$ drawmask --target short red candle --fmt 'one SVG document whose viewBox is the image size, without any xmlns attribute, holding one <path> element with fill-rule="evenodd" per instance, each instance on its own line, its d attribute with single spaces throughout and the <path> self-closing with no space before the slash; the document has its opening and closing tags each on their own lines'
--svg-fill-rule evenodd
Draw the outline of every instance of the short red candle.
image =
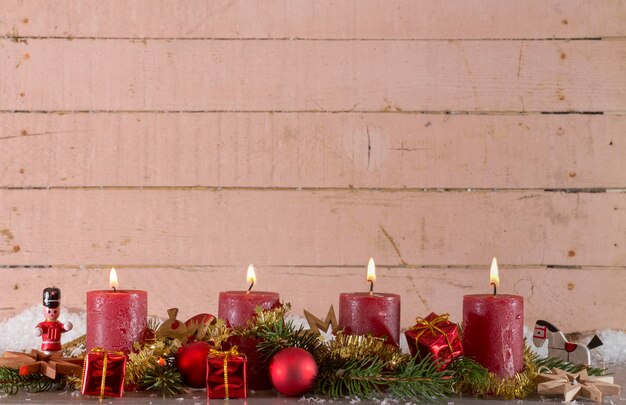
<svg viewBox="0 0 626 405">
<path fill-rule="evenodd" d="M 275 292 L 253 291 L 227 291 L 219 293 L 218 314 L 218 318 L 225 320 L 228 326 L 234 327 L 245 326 L 250 319 L 256 315 L 256 307 L 260 307 L 265 310 L 273 309 L 280 305 L 279 298 L 279 294 Z"/>
<path fill-rule="evenodd" d="M 86 333 L 86 351 L 99 347 L 113 351 L 131 352 L 134 342 L 142 340 L 147 328 L 147 292 L 139 290 L 99 290 L 87 292 Z"/>
<path fill-rule="evenodd" d="M 500 295 L 485 294 L 481 295 L 466 295 L 463 299 L 463 347 L 465 355 L 475 360 L 497 376 L 504 377 L 512 377 L 523 370 L 524 335 L 523 297 L 515 295 Z"/>
<path fill-rule="evenodd" d="M 395 294 L 379 293 L 360 293 L 341 293 L 339 299 L 339 326 L 344 329 L 345 334 L 366 335 L 370 334 L 379 337 L 387 337 L 387 343 L 399 345 L 401 299 L 399 295 Z"/>
</svg>

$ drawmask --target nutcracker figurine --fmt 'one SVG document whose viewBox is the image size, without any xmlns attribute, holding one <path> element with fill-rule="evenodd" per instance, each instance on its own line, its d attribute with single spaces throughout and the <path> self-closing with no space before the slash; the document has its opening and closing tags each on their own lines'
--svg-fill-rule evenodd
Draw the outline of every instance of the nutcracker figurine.
<svg viewBox="0 0 626 405">
<path fill-rule="evenodd" d="M 70 321 L 63 324 L 58 320 L 60 313 L 60 303 L 61 293 L 60 289 L 53 287 L 43 289 L 43 304 L 44 308 L 43 312 L 46 320 L 39 323 L 36 327 L 36 335 L 42 337 L 41 351 L 48 354 L 62 350 L 61 343 L 61 334 L 70 330 L 74 327 Z"/>
</svg>

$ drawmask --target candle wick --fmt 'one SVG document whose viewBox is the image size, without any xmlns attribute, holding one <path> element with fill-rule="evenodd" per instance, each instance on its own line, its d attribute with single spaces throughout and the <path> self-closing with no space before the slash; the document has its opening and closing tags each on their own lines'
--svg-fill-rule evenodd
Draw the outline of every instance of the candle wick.
<svg viewBox="0 0 626 405">
<path fill-rule="evenodd" d="M 496 283 L 492 283 L 494 282 L 490 283 L 493 287 L 493 295 L 495 296 L 497 293 L 497 288 Z"/>
<path fill-rule="evenodd" d="M 254 281 L 253 283 L 252 281 L 247 291 L 247 294 L 249 294 L 254 285 Z"/>
<path fill-rule="evenodd" d="M 112 286 L 114 287 L 112 287 L 114 292 L 116 292 L 116 287 Z"/>
<path fill-rule="evenodd" d="M 373 288 L 374 284 L 373 280 L 369 280 L 367 281 L 371 284 L 370 285 L 369 295 L 373 295 Z"/>
</svg>

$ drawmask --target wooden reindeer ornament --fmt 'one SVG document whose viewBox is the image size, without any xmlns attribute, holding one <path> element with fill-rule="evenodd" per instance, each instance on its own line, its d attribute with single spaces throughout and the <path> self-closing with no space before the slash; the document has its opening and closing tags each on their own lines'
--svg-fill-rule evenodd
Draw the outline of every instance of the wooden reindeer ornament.
<svg viewBox="0 0 626 405">
<path fill-rule="evenodd" d="M 563 360 L 577 364 L 590 365 L 591 361 L 590 356 L 590 350 L 604 344 L 596 334 L 587 345 L 578 344 L 567 341 L 563 333 L 557 327 L 546 321 L 542 320 L 538 320 L 535 325 L 533 336 L 533 342 L 536 347 L 542 347 L 547 339 L 548 343 L 548 357 L 559 358 Z"/>
</svg>

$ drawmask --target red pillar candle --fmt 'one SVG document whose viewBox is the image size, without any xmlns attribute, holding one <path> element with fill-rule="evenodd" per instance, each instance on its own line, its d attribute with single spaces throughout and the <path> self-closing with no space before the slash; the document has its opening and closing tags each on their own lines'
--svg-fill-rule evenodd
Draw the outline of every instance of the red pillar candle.
<svg viewBox="0 0 626 405">
<path fill-rule="evenodd" d="M 463 299 L 463 347 L 465 355 L 472 358 L 485 367 L 491 372 L 501 377 L 512 377 L 523 370 L 524 336 L 523 297 L 515 295 L 496 295 L 496 288 L 498 284 L 496 259 L 494 258 L 492 265 L 492 284 L 494 288 L 494 294 L 466 295 Z"/>
<path fill-rule="evenodd" d="M 250 285 L 248 291 L 227 291 L 219 293 L 218 318 L 225 320 L 227 325 L 233 327 L 245 326 L 256 314 L 256 307 L 268 310 L 280 307 L 279 294 L 275 292 L 256 292 L 251 290 L 256 280 L 253 266 L 251 264 L 248 269 L 247 280 Z M 226 346 L 238 346 L 239 350 L 247 356 L 247 381 L 249 389 L 258 390 L 267 390 L 272 388 L 267 365 L 261 359 L 257 350 L 259 340 L 255 338 L 242 338 L 238 336 L 233 336 L 227 341 Z"/>
<path fill-rule="evenodd" d="M 86 332 L 86 348 L 88 352 L 94 348 L 100 347 L 106 350 L 127 352 L 131 352 L 134 342 L 142 340 L 147 328 L 147 292 L 139 290 L 120 290 L 116 289 L 117 278 L 112 268 L 111 277 L 112 290 L 87 291 Z"/>
<path fill-rule="evenodd" d="M 245 326 L 252 317 L 256 316 L 256 308 L 260 307 L 265 310 L 277 308 L 280 304 L 279 299 L 279 294 L 275 292 L 265 292 L 251 291 L 256 279 L 253 266 L 251 264 L 248 269 L 247 279 L 250 284 L 248 291 L 230 291 L 220 292 L 218 306 L 218 318 L 225 320 L 228 326 L 233 327 Z"/>
<path fill-rule="evenodd" d="M 275 292 L 241 291 L 224 291 L 219 294 L 218 318 L 225 320 L 228 326 L 234 327 L 245 326 L 250 319 L 256 315 L 256 308 L 260 307 L 266 310 L 275 308 L 279 306 L 279 294 Z"/>
<path fill-rule="evenodd" d="M 375 279 L 375 266 L 372 258 L 368 265 L 368 280 L 371 284 L 370 293 L 341 293 L 339 299 L 339 327 L 343 329 L 346 334 L 363 335 L 370 335 L 387 338 L 387 343 L 399 345 L 401 303 L 400 296 L 396 294 L 378 293 L 373 293 L 373 286 Z"/>
</svg>

